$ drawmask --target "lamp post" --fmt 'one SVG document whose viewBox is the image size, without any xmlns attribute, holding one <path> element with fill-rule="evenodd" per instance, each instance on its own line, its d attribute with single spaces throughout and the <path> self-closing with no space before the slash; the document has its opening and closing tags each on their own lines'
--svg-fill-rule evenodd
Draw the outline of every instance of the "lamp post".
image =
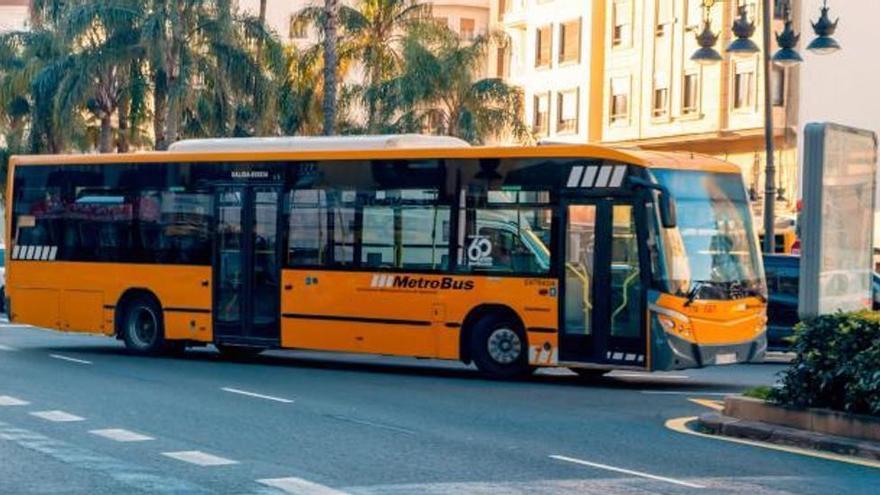
<svg viewBox="0 0 880 495">
<path fill-rule="evenodd" d="M 775 231 L 776 170 L 774 156 L 774 141 L 771 70 L 771 64 L 774 63 L 784 68 L 796 65 L 804 61 L 795 49 L 801 35 L 793 30 L 791 0 L 785 0 L 783 6 L 784 28 L 782 32 L 775 35 L 779 49 L 771 58 L 771 42 L 772 4 L 771 0 L 762 0 L 762 11 L 763 51 L 750 38 L 755 32 L 755 20 L 749 20 L 747 10 L 744 4 L 739 5 L 738 16 L 731 27 L 735 38 L 725 50 L 735 56 L 751 56 L 762 51 L 762 62 L 764 73 L 764 115 L 765 159 L 765 178 L 763 220 L 764 232 L 763 249 L 765 253 L 773 253 L 775 249 Z M 714 47 L 718 37 L 712 32 L 710 15 L 711 9 L 718 0 L 703 0 L 704 16 L 703 31 L 696 36 L 700 48 L 691 56 L 691 60 L 704 65 L 716 63 L 723 59 Z M 828 13 L 827 0 L 823 0 L 820 18 L 812 25 L 817 37 L 808 47 L 811 52 L 819 54 L 833 53 L 841 48 L 833 37 L 838 21 L 831 22 Z"/>
</svg>

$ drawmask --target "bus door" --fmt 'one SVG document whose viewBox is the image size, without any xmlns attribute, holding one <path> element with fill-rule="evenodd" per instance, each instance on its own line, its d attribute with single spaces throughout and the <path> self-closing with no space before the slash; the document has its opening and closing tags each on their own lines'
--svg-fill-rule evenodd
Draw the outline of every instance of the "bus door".
<svg viewBox="0 0 880 495">
<path fill-rule="evenodd" d="M 274 185 L 231 185 L 216 187 L 215 198 L 217 224 L 214 239 L 214 341 L 230 344 L 278 346 L 280 338 L 280 236 L 281 187 Z"/>
<path fill-rule="evenodd" d="M 630 203 L 609 198 L 581 200 L 563 204 L 566 229 L 563 233 L 564 265 L 560 317 L 560 361 L 645 367 L 647 343 L 645 336 L 646 289 L 645 250 L 641 247 L 644 234 L 641 227 L 644 208 Z"/>
</svg>

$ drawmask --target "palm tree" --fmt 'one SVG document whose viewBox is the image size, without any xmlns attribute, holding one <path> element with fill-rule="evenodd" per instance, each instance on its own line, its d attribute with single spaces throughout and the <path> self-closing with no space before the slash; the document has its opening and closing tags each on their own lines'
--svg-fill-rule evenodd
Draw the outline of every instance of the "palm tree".
<svg viewBox="0 0 880 495">
<path fill-rule="evenodd" d="M 523 110 L 521 89 L 509 85 L 499 78 L 478 78 L 486 51 L 493 44 L 502 44 L 507 42 L 501 34 L 484 35 L 467 42 L 449 30 L 428 38 L 418 34 L 405 39 L 403 53 L 405 70 L 403 74 L 383 85 L 381 92 L 387 108 L 386 117 L 393 121 L 392 129 L 399 131 L 413 131 L 428 130 L 435 133 L 459 137 L 473 143 L 483 143 L 488 138 L 509 132 L 517 139 L 528 140 L 528 132 L 522 118 Z"/>
<path fill-rule="evenodd" d="M 337 30 L 339 5 L 337 0 L 324 0 L 322 26 L 324 62 L 323 76 L 324 80 L 323 110 L 324 116 L 323 135 L 334 135 L 337 116 L 337 76 L 336 72 L 338 63 L 337 52 Z"/>
<path fill-rule="evenodd" d="M 352 8 L 348 8 L 345 26 L 354 51 L 362 62 L 365 75 L 364 88 L 364 97 L 367 109 L 367 133 L 374 133 L 377 129 L 379 114 L 379 86 L 388 79 L 400 73 L 403 63 L 402 49 L 404 40 L 411 34 L 413 29 L 419 27 L 431 18 L 431 5 L 414 0 L 361 0 Z"/>
<path fill-rule="evenodd" d="M 72 53 L 67 57 L 64 75 L 61 81 L 57 97 L 56 117 L 65 121 L 84 109 L 91 113 L 100 123 L 99 152 L 110 153 L 114 147 L 114 130 L 112 120 L 115 114 L 121 131 L 116 148 L 127 149 L 128 108 L 132 105 L 130 87 L 133 71 L 137 71 L 144 52 L 139 45 L 138 20 L 142 17 L 141 2 L 133 0 L 116 0 L 112 2 L 89 2 L 74 6 L 64 15 L 63 36 Z"/>
</svg>

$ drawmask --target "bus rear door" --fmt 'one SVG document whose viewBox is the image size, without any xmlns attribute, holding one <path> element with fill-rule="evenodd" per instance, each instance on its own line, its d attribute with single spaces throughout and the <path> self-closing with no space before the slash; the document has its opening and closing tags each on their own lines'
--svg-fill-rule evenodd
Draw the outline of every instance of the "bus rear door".
<svg viewBox="0 0 880 495">
<path fill-rule="evenodd" d="M 274 185 L 228 185 L 215 188 L 216 226 L 214 257 L 214 340 L 219 343 L 273 347 L 280 343 L 280 223 L 281 187 Z"/>
<path fill-rule="evenodd" d="M 566 229 L 563 235 L 564 263 L 560 317 L 560 361 L 642 367 L 646 366 L 647 341 L 645 336 L 646 286 L 646 260 L 640 234 L 644 209 L 627 202 L 611 198 L 572 200 L 563 204 Z"/>
</svg>

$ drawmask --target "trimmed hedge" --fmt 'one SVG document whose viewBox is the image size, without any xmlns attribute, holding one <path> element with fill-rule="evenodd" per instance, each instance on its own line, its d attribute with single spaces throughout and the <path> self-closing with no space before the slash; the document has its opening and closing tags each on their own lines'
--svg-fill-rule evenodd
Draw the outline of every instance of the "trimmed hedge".
<svg viewBox="0 0 880 495">
<path fill-rule="evenodd" d="M 840 313 L 822 316 L 807 322 L 800 323 L 796 328 L 793 350 L 796 356 L 790 367 L 782 373 L 781 387 L 774 389 L 769 396 L 773 402 L 796 407 L 812 407 L 827 408 L 862 414 L 880 415 L 880 313 L 861 312 L 857 313 Z"/>
</svg>

